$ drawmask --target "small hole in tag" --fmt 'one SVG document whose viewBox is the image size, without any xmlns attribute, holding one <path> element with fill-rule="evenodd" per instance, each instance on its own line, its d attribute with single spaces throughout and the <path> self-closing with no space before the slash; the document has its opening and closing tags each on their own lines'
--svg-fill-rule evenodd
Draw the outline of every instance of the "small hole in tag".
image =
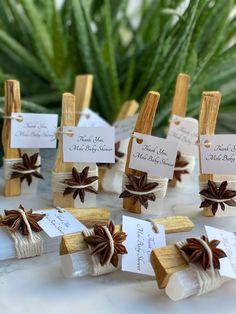
<svg viewBox="0 0 236 314">
<path fill-rule="evenodd" d="M 88 120 L 90 118 L 90 114 L 86 114 L 85 116 Z"/>
<path fill-rule="evenodd" d="M 143 139 L 140 138 L 136 138 L 136 141 L 138 144 L 142 144 L 143 143 Z"/>
<path fill-rule="evenodd" d="M 59 207 L 56 207 L 57 211 L 60 213 L 65 213 L 65 210 Z"/>
<path fill-rule="evenodd" d="M 72 130 L 68 130 L 66 133 L 69 137 L 73 137 L 74 135 L 73 131 Z"/>
<path fill-rule="evenodd" d="M 209 148 L 210 147 L 212 143 L 208 140 L 205 140 L 204 142 L 204 146 L 207 148 Z"/>
<path fill-rule="evenodd" d="M 23 116 L 20 115 L 15 118 L 17 120 L 15 121 L 22 122 L 23 120 Z"/>
<path fill-rule="evenodd" d="M 177 126 L 178 125 L 181 123 L 179 120 L 174 120 L 174 122 Z"/>
</svg>

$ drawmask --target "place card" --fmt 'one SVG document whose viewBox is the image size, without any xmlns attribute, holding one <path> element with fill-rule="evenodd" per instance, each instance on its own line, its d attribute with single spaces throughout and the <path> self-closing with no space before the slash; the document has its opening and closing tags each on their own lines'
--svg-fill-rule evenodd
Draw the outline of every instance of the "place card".
<svg viewBox="0 0 236 314">
<path fill-rule="evenodd" d="M 74 233 L 80 232 L 86 230 L 86 227 L 82 224 L 73 216 L 67 211 L 66 210 L 62 208 L 59 209 L 45 210 L 36 211 L 35 213 L 39 214 L 43 214 L 47 215 L 41 220 L 37 222 L 40 226 L 49 237 L 52 238 Z"/>
<path fill-rule="evenodd" d="M 122 256 L 122 270 L 125 271 L 154 276 L 154 272 L 150 262 L 150 256 L 152 249 L 165 246 L 166 244 L 165 231 L 163 226 L 157 223 L 158 233 L 154 232 L 152 224 L 149 222 L 142 220 L 126 216 L 122 216 L 122 231 L 128 235 L 124 243 L 128 253 Z"/>
<path fill-rule="evenodd" d="M 77 126 L 82 127 L 106 127 L 110 126 L 108 122 L 107 122 L 95 112 L 88 108 L 86 108 L 82 113 L 81 115 L 78 123 Z"/>
<path fill-rule="evenodd" d="M 236 174 L 236 135 L 227 134 L 225 135 L 201 135 L 200 140 L 201 150 L 200 148 L 201 156 L 201 172 L 208 174 L 221 174 L 225 175 L 229 174 L 234 175 Z"/>
<path fill-rule="evenodd" d="M 182 154 L 197 156 L 198 152 L 198 148 L 197 144 L 198 138 L 198 121 L 197 119 L 181 117 L 177 115 L 173 115 L 171 119 L 171 121 L 168 132 L 167 137 L 168 140 L 178 143 L 178 150 L 180 150 Z"/>
<path fill-rule="evenodd" d="M 55 134 L 56 132 L 58 121 L 58 114 L 45 114 L 23 113 L 12 113 L 11 116 L 12 117 L 11 124 L 11 148 L 55 148 L 56 146 Z"/>
<path fill-rule="evenodd" d="M 138 114 L 136 114 L 132 116 L 125 119 L 120 120 L 114 123 L 113 125 L 115 128 L 115 141 L 116 143 L 121 141 L 130 137 L 134 130 L 135 125 L 138 117 Z"/>
<path fill-rule="evenodd" d="M 115 151 L 114 136 L 114 127 L 68 127 L 63 127 L 63 156 L 64 162 L 72 162 L 91 163 L 95 163 L 99 162 L 104 163 L 115 163 L 114 149 Z"/>
<path fill-rule="evenodd" d="M 130 158 L 129 168 L 138 170 L 149 173 L 151 175 L 166 178 L 172 179 L 174 170 L 177 152 L 177 148 L 178 144 L 174 142 L 171 142 L 165 139 L 135 132 L 133 136 L 134 136 Z"/>
<path fill-rule="evenodd" d="M 205 226 L 206 232 L 208 237 L 210 241 L 216 239 L 220 241 L 219 245 L 216 247 L 221 249 L 226 253 L 227 257 L 221 258 L 219 259 L 220 263 L 220 269 L 219 271 L 221 276 L 236 279 L 236 237 L 234 233 L 208 226 Z"/>
</svg>

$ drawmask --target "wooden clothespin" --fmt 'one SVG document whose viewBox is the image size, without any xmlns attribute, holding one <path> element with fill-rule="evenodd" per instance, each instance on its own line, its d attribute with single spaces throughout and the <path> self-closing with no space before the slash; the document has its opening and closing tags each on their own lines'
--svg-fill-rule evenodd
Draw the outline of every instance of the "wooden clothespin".
<svg viewBox="0 0 236 314">
<path fill-rule="evenodd" d="M 135 114 L 139 106 L 138 102 L 137 102 L 134 100 L 129 100 L 125 102 L 124 103 L 122 106 L 117 116 L 116 121 L 119 121 L 132 116 Z M 99 190 L 103 190 L 102 185 L 102 181 L 107 170 L 107 168 L 105 167 L 100 166 L 99 169 Z"/>
<path fill-rule="evenodd" d="M 93 75 L 80 75 L 76 76 L 74 91 L 75 99 L 75 108 L 76 116 L 75 125 L 77 125 L 79 121 L 81 115 L 80 113 L 85 109 L 89 107 L 91 99 L 93 83 Z"/>
<path fill-rule="evenodd" d="M 20 88 L 19 82 L 15 80 L 7 80 L 5 83 L 5 108 L 4 115 L 10 117 L 12 112 L 21 112 Z M 2 139 L 4 154 L 4 159 L 16 159 L 20 158 L 20 149 L 14 149 L 10 148 L 11 136 L 11 119 L 4 119 L 2 133 Z M 15 196 L 20 195 L 21 191 L 21 183 L 19 178 L 13 179 L 5 180 L 5 184 L 4 191 L 5 196 Z"/>
<path fill-rule="evenodd" d="M 188 90 L 189 86 L 190 76 L 184 73 L 180 73 L 177 78 L 175 90 L 175 93 L 172 106 L 171 116 L 176 115 L 180 116 L 181 117 L 185 117 L 186 113 L 187 106 Z M 174 177 L 173 179 L 169 181 L 169 186 L 171 187 L 175 187 L 177 183 L 177 181 Z"/>
<path fill-rule="evenodd" d="M 143 107 L 142 107 L 137 120 L 135 127 L 134 132 L 136 132 L 144 134 L 151 134 L 154 120 L 157 107 L 159 101 L 160 95 L 158 92 L 150 91 L 147 95 Z M 129 168 L 129 164 L 130 160 L 132 145 L 134 139 L 131 137 L 128 148 L 127 155 L 127 159 L 126 163 L 125 174 L 131 174 L 136 176 L 140 176 L 144 173 L 143 172 Z M 124 198 L 123 201 L 123 208 L 126 209 L 131 212 L 137 213 L 141 213 L 141 204 L 137 202 L 136 202 L 134 206 L 132 199 L 128 198 Z"/>
<path fill-rule="evenodd" d="M 200 135 L 213 135 L 215 132 L 216 123 L 220 104 L 221 96 L 220 92 L 216 91 L 210 92 L 203 92 L 202 97 L 200 112 L 199 119 L 199 141 L 200 139 Z M 199 178 L 200 182 L 208 182 L 208 180 L 215 181 L 220 180 L 221 181 L 227 180 L 227 176 L 218 175 L 212 174 L 203 174 L 201 166 L 201 148 L 199 144 L 199 167 L 200 171 Z M 210 207 L 205 207 L 203 211 L 204 216 L 214 216 Z"/>
<path fill-rule="evenodd" d="M 61 124 L 61 128 L 60 132 L 62 132 L 63 126 L 75 126 L 75 96 L 69 93 L 64 93 L 62 97 L 62 109 Z M 58 136 L 58 146 L 55 164 L 54 167 L 54 173 L 64 173 L 68 172 L 71 173 L 73 167 L 73 163 L 69 162 L 63 162 L 63 134 L 59 133 Z M 62 207 L 74 207 L 74 200 L 72 194 L 64 196 L 62 192 L 53 192 L 53 204 L 56 208 L 57 206 Z"/>
</svg>

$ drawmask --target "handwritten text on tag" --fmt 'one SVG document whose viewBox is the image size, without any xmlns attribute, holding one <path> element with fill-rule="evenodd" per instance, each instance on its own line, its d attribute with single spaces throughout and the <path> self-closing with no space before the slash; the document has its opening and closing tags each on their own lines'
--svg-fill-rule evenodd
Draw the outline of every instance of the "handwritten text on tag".
<svg viewBox="0 0 236 314">
<path fill-rule="evenodd" d="M 54 114 L 44 114 L 22 113 L 12 113 L 11 128 L 11 148 L 55 148 L 56 146 L 55 134 L 57 127 L 58 119 L 58 115 Z"/>
<path fill-rule="evenodd" d="M 150 175 L 163 177 L 164 178 L 172 178 L 173 176 L 174 169 L 177 151 L 177 143 L 171 142 L 165 139 L 160 138 L 149 135 L 140 134 L 135 132 L 133 141 L 129 166 L 130 168 L 138 170 L 149 173 Z"/>
<path fill-rule="evenodd" d="M 201 155 L 201 161 L 202 173 L 213 174 L 232 174 L 232 175 L 236 174 L 236 135 L 227 134 L 227 135 L 200 135 Z"/>
<path fill-rule="evenodd" d="M 71 162 L 94 163 L 99 162 L 110 163 L 115 163 L 114 152 L 114 127 L 63 127 L 63 154 L 64 162 Z M 73 135 L 68 135 L 70 131 Z"/>
<path fill-rule="evenodd" d="M 114 123 L 115 131 L 115 141 L 116 143 L 122 140 L 126 139 L 130 137 L 134 130 L 135 125 L 138 115 L 138 114 L 135 115 L 122 120 L 118 121 Z"/>
<path fill-rule="evenodd" d="M 63 209 L 59 210 L 57 209 L 54 209 L 50 210 L 46 210 L 38 211 L 35 213 L 46 214 L 46 216 L 41 220 L 38 223 L 41 227 L 47 234 L 50 238 L 61 236 L 68 234 L 79 232 L 86 230 L 86 227 L 82 224 L 73 216 L 70 213 Z"/>
<path fill-rule="evenodd" d="M 190 118 L 185 118 L 175 115 L 173 115 L 171 121 L 168 132 L 167 139 L 173 142 L 177 142 L 178 144 L 178 150 L 180 150 L 182 154 L 191 155 L 196 156 L 198 153 L 198 148 L 196 143 L 198 139 L 198 122 L 196 119 Z"/>
<path fill-rule="evenodd" d="M 106 127 L 110 126 L 107 122 L 96 113 L 91 110 L 92 109 L 87 108 L 80 114 L 80 118 L 78 124 L 79 127 Z"/>
<path fill-rule="evenodd" d="M 142 220 L 126 216 L 123 216 L 122 231 L 128 234 L 124 244 L 128 252 L 129 253 L 122 256 L 122 270 L 137 273 L 149 275 L 153 276 L 154 272 L 150 262 L 150 256 L 152 249 L 166 245 L 164 227 L 158 224 L 158 233 L 154 232 L 152 224 L 149 222 Z"/>
<path fill-rule="evenodd" d="M 219 259 L 220 263 L 220 268 L 219 273 L 220 271 L 221 276 L 223 276 L 231 278 L 236 279 L 236 237 L 234 233 L 208 226 L 205 226 L 206 232 L 209 239 L 210 240 L 215 240 L 215 239 L 220 241 L 220 244 L 216 247 L 221 249 L 226 253 L 227 257 L 226 257 Z"/>
</svg>

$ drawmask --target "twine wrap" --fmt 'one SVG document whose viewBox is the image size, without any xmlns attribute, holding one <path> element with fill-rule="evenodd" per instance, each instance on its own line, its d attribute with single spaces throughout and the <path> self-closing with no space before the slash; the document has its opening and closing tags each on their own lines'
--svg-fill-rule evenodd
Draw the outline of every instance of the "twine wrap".
<svg viewBox="0 0 236 314">
<path fill-rule="evenodd" d="M 100 263 L 100 259 L 99 255 L 90 255 L 91 261 L 92 261 L 91 274 L 93 276 L 97 276 L 115 271 L 120 267 L 120 255 L 119 258 L 118 266 L 117 268 L 113 266 L 110 262 L 111 259 L 114 252 L 114 241 L 110 232 L 107 226 L 105 226 L 103 227 L 109 240 L 110 248 L 110 255 L 108 260 L 107 263 L 102 266 Z M 83 231 L 83 234 L 85 237 L 94 235 L 94 229 L 90 229 Z M 92 246 L 88 245 L 90 254 L 92 252 L 93 248 Z"/>
<path fill-rule="evenodd" d="M 204 196 L 200 194 L 201 200 L 202 201 L 206 200 L 204 199 L 210 200 L 214 202 L 219 203 L 223 202 L 228 201 L 231 199 L 236 199 L 236 197 L 227 199 L 221 199 L 211 198 Z M 232 190 L 236 190 L 236 179 L 235 181 L 231 180 L 233 181 L 227 181 L 227 189 Z M 207 189 L 208 185 L 208 182 L 204 182 L 200 181 L 199 184 L 199 188 L 201 192 L 203 189 Z M 221 185 L 222 181 L 215 181 L 213 182 L 217 185 L 218 189 L 220 185 Z"/>
<path fill-rule="evenodd" d="M 3 162 L 4 176 L 5 180 L 10 180 L 11 178 L 12 173 L 15 172 L 25 174 L 33 173 L 36 171 L 40 172 L 40 168 L 35 169 L 23 170 L 14 169 L 14 166 L 18 163 L 22 163 L 22 158 L 9 159 L 3 158 Z M 42 165 L 41 164 L 41 158 L 38 154 L 38 156 L 36 164 L 38 166 Z"/>
<path fill-rule="evenodd" d="M 14 241 L 15 248 L 16 250 L 18 260 L 19 259 L 27 258 L 42 255 L 43 253 L 43 240 L 39 233 L 33 232 L 28 221 L 27 217 L 25 213 L 22 209 L 15 209 L 15 211 L 17 211 L 21 214 L 25 224 L 29 233 L 29 235 L 27 236 L 23 236 L 20 232 L 16 231 L 17 232 L 11 232 L 8 227 L 9 232 Z"/>
<path fill-rule="evenodd" d="M 195 156 L 189 155 L 181 154 L 181 161 L 185 161 L 189 163 L 184 167 L 175 167 L 174 170 L 177 171 L 182 171 L 187 170 L 189 174 L 193 172 L 195 167 L 195 162 L 196 164 L 195 159 L 196 159 Z"/>
<path fill-rule="evenodd" d="M 223 283 L 225 281 L 223 277 L 222 277 L 217 269 L 214 269 L 213 260 L 213 256 L 212 252 L 210 248 L 206 242 L 199 238 L 194 239 L 198 240 L 205 249 L 206 250 L 209 257 L 210 263 L 210 268 L 211 269 L 207 270 L 202 269 L 201 265 L 197 264 L 189 263 L 189 258 L 187 254 L 183 251 L 181 249 L 183 246 L 187 244 L 187 240 L 180 241 L 175 244 L 181 254 L 188 263 L 191 268 L 195 273 L 196 275 L 198 288 L 197 295 L 198 296 L 205 294 L 220 287 Z"/>
</svg>

